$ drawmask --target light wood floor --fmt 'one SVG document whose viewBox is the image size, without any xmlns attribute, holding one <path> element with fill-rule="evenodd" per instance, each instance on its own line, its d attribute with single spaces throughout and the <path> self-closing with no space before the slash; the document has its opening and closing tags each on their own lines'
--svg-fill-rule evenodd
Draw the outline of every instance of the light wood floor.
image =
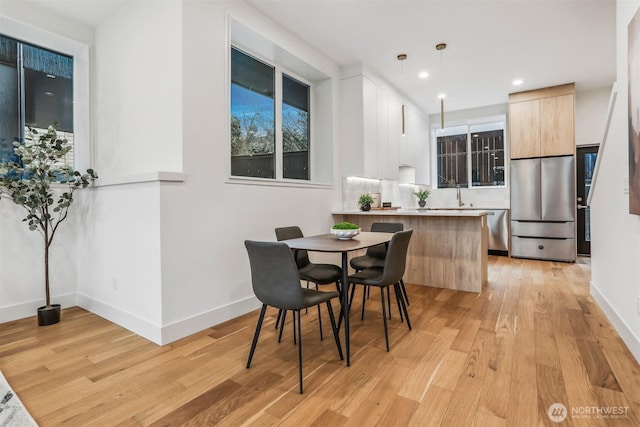
<svg viewBox="0 0 640 427">
<path fill-rule="evenodd" d="M 390 326 L 391 352 L 385 352 L 378 292 L 372 292 L 364 322 L 359 319 L 360 293 L 356 299 L 352 320 L 352 367 L 339 360 L 324 311 L 325 340 L 319 341 L 316 309 L 303 316 L 305 393 L 298 395 L 297 356 L 289 322 L 281 345 L 274 330 L 274 311 L 268 311 L 251 369 L 244 368 L 257 317 L 256 311 L 161 348 L 110 322 L 76 307 L 64 311 L 61 324 L 38 328 L 33 318 L 0 324 L 0 369 L 40 426 L 182 425 L 201 426 L 208 425 L 379 426 L 540 426 L 640 426 L 640 368 L 588 293 L 589 259 L 569 264 L 490 257 L 489 282 L 481 295 L 408 285 L 412 331 L 399 321 L 395 305 Z M 562 424 L 551 423 L 546 411 L 552 403 L 564 403 L 570 415 Z M 627 413 L 617 420 L 584 413 L 615 407 Z M 571 415 L 572 410 L 581 411 L 580 418 Z"/>
</svg>

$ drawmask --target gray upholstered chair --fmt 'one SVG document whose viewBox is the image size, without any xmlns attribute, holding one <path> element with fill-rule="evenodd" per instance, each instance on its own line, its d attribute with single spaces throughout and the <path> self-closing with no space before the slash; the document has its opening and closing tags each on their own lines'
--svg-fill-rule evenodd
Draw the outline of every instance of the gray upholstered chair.
<svg viewBox="0 0 640 427">
<path fill-rule="evenodd" d="M 341 360 L 344 359 L 330 300 L 339 296 L 337 291 L 322 292 L 317 290 L 300 287 L 300 278 L 297 267 L 290 249 L 285 243 L 273 242 L 259 242 L 246 240 L 245 245 L 249 257 L 253 290 L 257 298 L 263 303 L 258 320 L 246 367 L 250 367 L 253 356 L 259 337 L 267 306 L 271 306 L 283 310 L 291 310 L 294 314 L 294 329 L 297 336 L 300 393 L 303 393 L 302 354 L 302 337 L 300 315 L 300 310 L 309 307 L 326 303 L 338 352 Z"/>
<path fill-rule="evenodd" d="M 350 266 L 357 272 L 369 268 L 383 268 L 387 248 L 387 244 L 380 244 L 367 249 L 365 255 L 355 257 L 350 260 Z M 371 228 L 371 232 L 382 232 L 395 233 L 404 229 L 403 223 L 372 223 Z M 407 305 L 410 305 L 404 281 L 400 279 L 400 286 L 404 296 Z M 363 296 L 362 312 L 364 313 L 364 307 L 370 290 L 366 287 Z M 391 317 L 391 310 L 390 295 L 388 291 L 387 296 L 389 311 L 388 315 Z M 350 305 L 353 300 L 355 287 L 350 295 Z"/>
<path fill-rule="evenodd" d="M 336 290 L 340 291 L 339 283 L 342 276 L 342 271 L 340 267 L 332 264 L 316 263 L 310 262 L 308 254 L 306 250 L 294 250 L 299 274 L 301 279 L 307 282 L 307 287 L 309 287 L 309 283 L 314 283 L 316 291 L 319 285 L 324 285 L 334 283 L 336 284 Z M 278 241 L 304 237 L 301 229 L 297 226 L 275 228 L 276 237 Z M 277 321 L 275 325 L 276 329 L 280 325 L 284 325 L 286 314 L 286 310 L 278 313 Z M 318 319 L 320 331 L 320 338 L 323 339 L 322 322 L 319 306 L 318 308 Z M 282 332 L 282 327 L 280 331 L 280 337 Z"/>
<path fill-rule="evenodd" d="M 400 288 L 400 282 L 405 271 L 407 251 L 410 240 L 413 230 L 399 231 L 394 234 L 388 246 L 383 268 L 374 267 L 365 269 L 349 276 L 349 284 L 358 285 L 363 285 L 371 287 L 379 287 L 381 291 L 381 303 L 386 345 L 387 352 L 389 350 L 389 343 L 386 311 L 384 293 L 384 289 L 393 286 L 401 313 L 404 313 L 409 330 L 412 329 L 404 297 Z"/>
</svg>

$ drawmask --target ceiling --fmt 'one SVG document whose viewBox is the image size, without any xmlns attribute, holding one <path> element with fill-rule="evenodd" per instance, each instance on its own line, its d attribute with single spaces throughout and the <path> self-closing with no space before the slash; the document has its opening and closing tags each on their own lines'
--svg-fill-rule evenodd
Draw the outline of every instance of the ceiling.
<svg viewBox="0 0 640 427">
<path fill-rule="evenodd" d="M 615 0 L 443 0 L 246 0 L 256 9 L 342 66 L 361 64 L 385 80 L 429 114 L 439 112 L 438 92 L 446 92 L 445 108 L 450 111 L 504 103 L 508 93 L 574 82 L 578 91 L 610 86 L 616 77 Z M 33 3 L 94 27 L 128 0 L 18 0 L 27 3 Z M 441 42 L 447 43 L 447 48 L 440 53 L 434 46 Z M 417 78 L 418 73 L 424 70 L 431 74 L 425 79 Z M 517 77 L 525 82 L 519 87 L 511 85 Z M 409 57 L 401 62 L 396 59 L 401 52 Z"/>
</svg>

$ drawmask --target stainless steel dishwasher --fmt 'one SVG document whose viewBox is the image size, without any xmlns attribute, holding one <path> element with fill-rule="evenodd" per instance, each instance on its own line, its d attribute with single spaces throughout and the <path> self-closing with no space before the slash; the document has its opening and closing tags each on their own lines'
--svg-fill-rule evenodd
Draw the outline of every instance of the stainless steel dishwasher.
<svg viewBox="0 0 640 427">
<path fill-rule="evenodd" d="M 489 233 L 488 246 L 489 251 L 506 255 L 508 254 L 509 246 L 509 209 L 488 209 L 488 214 L 487 216 Z"/>
</svg>

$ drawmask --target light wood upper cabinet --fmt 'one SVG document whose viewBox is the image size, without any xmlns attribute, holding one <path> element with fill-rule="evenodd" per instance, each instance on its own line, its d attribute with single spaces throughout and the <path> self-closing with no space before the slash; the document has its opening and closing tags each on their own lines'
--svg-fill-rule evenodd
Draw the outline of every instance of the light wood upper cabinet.
<svg viewBox="0 0 640 427">
<path fill-rule="evenodd" d="M 541 156 L 574 154 L 575 150 L 574 131 L 574 94 L 558 96 L 541 99 Z"/>
<path fill-rule="evenodd" d="M 511 158 L 519 158 L 538 157 L 540 154 L 540 146 L 541 132 L 540 125 L 541 121 L 540 100 L 533 100 L 509 104 L 509 127 L 511 150 Z"/>
<path fill-rule="evenodd" d="M 568 84 L 549 88 L 512 94 L 509 95 L 509 122 L 510 150 L 511 158 L 524 158 L 559 155 L 575 155 L 574 122 L 574 84 Z"/>
</svg>

